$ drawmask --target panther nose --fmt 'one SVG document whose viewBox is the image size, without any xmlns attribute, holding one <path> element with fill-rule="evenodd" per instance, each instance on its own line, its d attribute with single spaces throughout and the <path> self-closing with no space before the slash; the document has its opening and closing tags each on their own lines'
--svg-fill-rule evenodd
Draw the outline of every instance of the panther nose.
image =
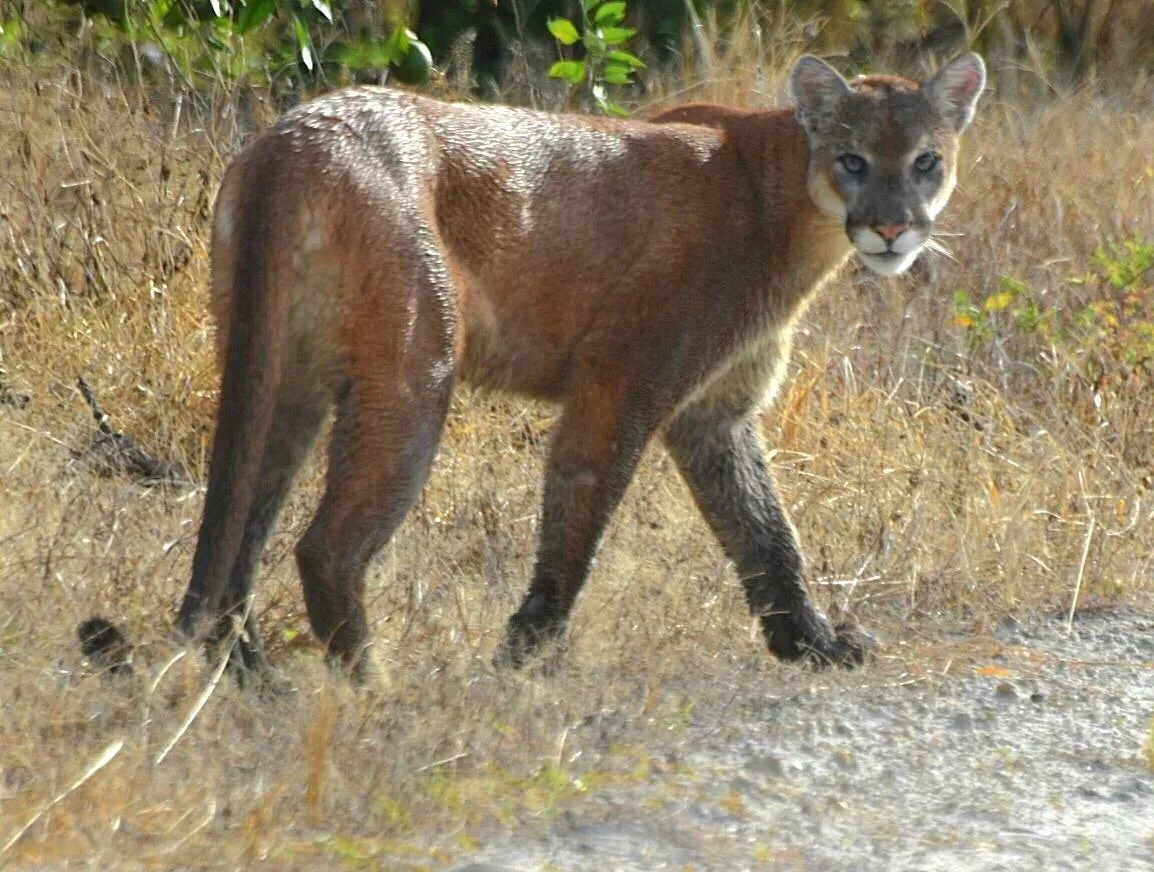
<svg viewBox="0 0 1154 872">
<path fill-rule="evenodd" d="M 907 229 L 908 225 L 904 223 L 887 223 L 874 226 L 874 229 L 881 237 L 889 243 L 894 241 Z"/>
</svg>

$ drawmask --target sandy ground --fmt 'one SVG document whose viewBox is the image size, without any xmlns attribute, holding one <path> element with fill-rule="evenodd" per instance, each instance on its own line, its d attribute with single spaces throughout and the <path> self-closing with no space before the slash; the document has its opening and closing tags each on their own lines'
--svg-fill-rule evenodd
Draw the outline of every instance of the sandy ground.
<svg viewBox="0 0 1154 872">
<path fill-rule="evenodd" d="M 802 691 L 748 695 L 698 716 L 661 751 L 649 778 L 628 787 L 599 787 L 580 807 L 563 812 L 529 840 L 486 834 L 482 851 L 457 872 L 516 870 L 794 869 L 799 870 L 1154 870 L 1154 773 L 1147 749 L 1154 726 L 1154 617 L 1126 609 L 1080 614 L 1068 632 L 1065 619 L 1007 622 L 987 635 L 987 656 L 959 668 L 947 661 L 944 673 L 881 677 L 866 671 L 843 677 L 814 676 Z M 607 747 L 628 728 L 620 715 L 608 712 L 590 718 L 575 730 L 572 746 Z"/>
</svg>

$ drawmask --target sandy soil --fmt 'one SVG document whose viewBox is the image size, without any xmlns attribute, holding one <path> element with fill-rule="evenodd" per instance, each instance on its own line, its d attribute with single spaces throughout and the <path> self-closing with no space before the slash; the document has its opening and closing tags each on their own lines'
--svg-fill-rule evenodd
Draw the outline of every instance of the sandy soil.
<svg viewBox="0 0 1154 872">
<path fill-rule="evenodd" d="M 487 833 L 482 851 L 457 872 L 542 869 L 583 870 L 729 869 L 850 870 L 1154 870 L 1154 773 L 1147 743 L 1154 740 L 1154 618 L 1127 609 L 1081 614 L 1067 631 L 1065 619 L 1007 622 L 986 635 L 985 657 L 896 680 L 867 671 L 845 676 L 815 676 L 785 695 L 753 694 L 694 716 L 689 727 L 671 740 L 642 784 L 591 791 L 589 800 L 544 825 L 539 835 L 527 841 Z M 622 716 L 608 712 L 589 718 L 576 729 L 571 745 L 596 753 L 629 729 Z"/>
</svg>

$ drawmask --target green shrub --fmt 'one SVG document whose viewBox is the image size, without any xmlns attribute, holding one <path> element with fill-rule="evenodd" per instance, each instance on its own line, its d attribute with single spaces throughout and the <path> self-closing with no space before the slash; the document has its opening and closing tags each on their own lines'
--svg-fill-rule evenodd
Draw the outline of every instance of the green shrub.
<svg viewBox="0 0 1154 872">
<path fill-rule="evenodd" d="M 637 34 L 636 29 L 622 26 L 627 13 L 627 4 L 621 0 L 581 0 L 582 16 L 581 31 L 572 20 L 561 18 L 548 21 L 548 29 L 563 46 L 572 46 L 581 41 L 587 56 L 579 60 L 563 59 L 554 63 L 549 72 L 550 76 L 564 80 L 573 86 L 583 86 L 587 88 L 597 107 L 606 114 L 622 116 L 627 114 L 623 108 L 609 98 L 607 87 L 632 84 L 634 71 L 646 66 L 637 56 L 622 47 Z"/>
</svg>

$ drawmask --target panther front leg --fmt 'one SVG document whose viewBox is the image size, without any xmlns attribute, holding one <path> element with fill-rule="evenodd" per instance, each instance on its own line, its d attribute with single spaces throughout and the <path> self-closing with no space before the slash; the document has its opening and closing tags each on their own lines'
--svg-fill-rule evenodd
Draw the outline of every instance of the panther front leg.
<svg viewBox="0 0 1154 872">
<path fill-rule="evenodd" d="M 497 652 L 496 664 L 520 668 L 546 644 L 563 634 L 576 599 L 587 578 L 590 566 L 605 526 L 629 484 L 639 458 L 656 425 L 645 404 L 632 402 L 626 393 L 627 387 L 588 380 L 586 388 L 569 397 L 554 434 L 547 465 L 538 557 L 531 586 L 517 612 L 510 619 L 504 641 Z"/>
<path fill-rule="evenodd" d="M 779 500 L 767 464 L 763 445 L 753 412 L 737 415 L 721 413 L 714 407 L 703 404 L 685 409 L 671 422 L 666 433 L 666 443 L 698 505 L 728 555 L 737 565 L 752 614 L 759 617 L 769 648 L 776 656 L 788 660 L 808 659 L 819 665 L 859 665 L 876 644 L 869 635 L 848 627 L 833 628 L 825 615 L 813 602 L 804 579 L 803 562 L 796 534 Z"/>
</svg>

